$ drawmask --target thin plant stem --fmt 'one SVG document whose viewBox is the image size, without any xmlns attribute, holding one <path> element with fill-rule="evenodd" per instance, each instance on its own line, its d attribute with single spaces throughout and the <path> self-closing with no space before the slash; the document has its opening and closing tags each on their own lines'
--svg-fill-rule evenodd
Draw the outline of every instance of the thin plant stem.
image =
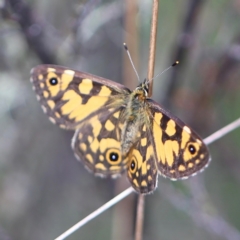
<svg viewBox="0 0 240 240">
<path fill-rule="evenodd" d="M 215 141 L 227 134 L 234 130 L 240 126 L 240 118 L 238 118 L 238 119 L 231 123 L 219 130 L 212 134 L 206 138 L 204 140 L 205 144 L 209 145 L 210 144 Z"/>
<path fill-rule="evenodd" d="M 138 28 L 136 23 L 138 20 L 137 21 L 138 11 L 138 1 L 136 0 L 125 0 L 124 7 L 125 5 L 125 20 L 124 18 L 125 25 L 124 23 L 125 33 L 124 40 L 126 43 L 131 53 L 132 59 L 134 64 L 136 68 L 136 70 L 138 70 L 139 64 L 139 54 L 138 50 L 139 44 L 139 39 Z M 129 59 L 126 53 L 124 51 L 123 58 L 124 56 L 123 67 L 123 84 L 129 88 L 134 89 L 138 83 L 135 72 L 134 72 L 131 64 L 129 64 Z"/>
<path fill-rule="evenodd" d="M 148 79 L 152 79 L 154 75 L 155 58 L 156 50 L 156 44 L 157 30 L 158 18 L 159 0 L 153 0 L 152 11 L 152 18 L 150 34 L 149 58 L 148 67 Z M 145 196 L 141 194 L 140 193 L 138 197 L 137 212 L 136 218 L 135 235 L 135 240 L 142 240 L 143 229 L 144 215 Z M 149 84 L 149 91 L 148 96 L 151 97 L 152 93 L 153 83 L 153 79 Z"/>
<path fill-rule="evenodd" d="M 154 75 L 155 58 L 156 50 L 156 42 L 157 32 L 158 18 L 159 0 L 153 0 L 152 13 L 152 18 L 150 36 L 150 42 L 149 53 L 148 72 L 148 79 L 152 79 Z M 152 93 L 153 83 L 153 81 L 150 81 L 149 88 L 149 92 L 148 96 L 151 97 Z"/>
<path fill-rule="evenodd" d="M 143 194 L 139 194 L 138 198 L 138 202 L 137 213 L 136 225 L 135 240 L 141 240 L 142 238 L 143 227 L 144 213 L 145 197 Z"/>
<path fill-rule="evenodd" d="M 138 0 L 124 0 L 122 4 L 123 4 L 124 18 L 124 27 L 125 31 L 123 31 L 124 47 L 125 49 L 123 53 L 123 73 L 122 71 L 123 76 L 122 81 L 123 85 L 130 89 L 134 89 L 139 82 L 136 78 L 136 73 L 138 68 L 139 56 L 138 48 L 139 46 L 139 32 L 137 23 L 138 21 Z M 117 204 L 114 208 L 112 217 L 111 238 L 113 240 L 132 239 L 134 226 L 135 212 L 134 210 L 136 203 L 137 194 L 133 194 Z M 124 176 L 115 180 L 114 185 L 114 195 L 115 195 L 121 192 L 129 186 L 128 180 L 127 182 Z M 131 56 L 129 58 L 128 54 L 130 55 L 129 51 L 125 51 L 127 46 L 131 52 Z"/>
<path fill-rule="evenodd" d="M 55 239 L 56 240 L 64 240 L 74 232 L 87 223 L 99 215 L 103 212 L 111 207 L 129 195 L 133 192 L 133 188 L 131 187 L 128 188 L 121 193 L 106 203 L 96 210 L 80 221 L 72 227 Z"/>
</svg>

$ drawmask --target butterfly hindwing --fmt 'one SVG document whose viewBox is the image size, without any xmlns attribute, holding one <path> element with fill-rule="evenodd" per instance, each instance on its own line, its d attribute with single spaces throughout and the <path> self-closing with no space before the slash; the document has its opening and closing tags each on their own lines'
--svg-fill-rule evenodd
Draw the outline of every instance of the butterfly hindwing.
<svg viewBox="0 0 240 240">
<path fill-rule="evenodd" d="M 164 176 L 168 177 L 174 180 L 185 178 L 195 174 L 201 170 L 209 164 L 210 158 L 209 153 L 207 147 L 198 135 L 189 127 L 182 122 L 182 121 L 175 117 L 167 111 L 160 107 L 160 105 L 151 100 L 148 100 L 150 107 L 152 118 L 152 141 L 155 151 L 156 160 L 160 174 Z"/>
<path fill-rule="evenodd" d="M 60 127 L 70 129 L 76 129 L 79 123 L 103 110 L 108 108 L 113 103 L 116 105 L 121 105 L 121 96 L 129 92 L 129 90 L 123 86 L 112 81 L 89 74 L 67 69 L 68 68 L 52 65 L 40 65 L 31 70 L 31 79 L 33 83 L 33 87 L 44 111 L 49 117 L 52 122 L 58 124 Z M 113 102 L 117 94 L 118 96 L 119 102 Z"/>
<path fill-rule="evenodd" d="M 74 151 L 76 156 L 89 170 L 97 175 L 105 177 L 109 176 L 113 177 L 119 175 L 126 169 L 127 165 L 127 159 L 124 159 L 121 153 L 121 132 L 123 124 L 120 117 L 122 109 L 110 109 L 99 114 L 82 123 L 78 130 L 76 130 L 75 134 L 72 141 L 72 147 Z"/>
<path fill-rule="evenodd" d="M 127 172 L 128 178 L 131 183 L 133 187 L 137 192 L 144 193 L 150 193 L 156 188 L 157 184 L 158 172 L 156 163 L 155 158 L 154 151 L 146 124 L 140 127 L 140 138 L 129 153 L 128 156 L 128 170 Z"/>
</svg>

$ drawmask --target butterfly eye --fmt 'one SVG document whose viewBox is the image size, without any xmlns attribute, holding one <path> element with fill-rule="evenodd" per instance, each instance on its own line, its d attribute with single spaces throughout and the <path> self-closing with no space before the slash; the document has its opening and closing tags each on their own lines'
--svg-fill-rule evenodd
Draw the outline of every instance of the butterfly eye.
<svg viewBox="0 0 240 240">
<path fill-rule="evenodd" d="M 59 84 L 58 83 L 58 79 L 54 77 L 50 79 L 49 82 L 52 86 Z"/>
<path fill-rule="evenodd" d="M 136 158 L 132 158 L 131 162 L 130 163 L 130 169 L 131 173 L 135 173 L 135 172 L 137 168 L 137 162 Z"/>
<path fill-rule="evenodd" d="M 196 153 L 196 149 L 194 145 L 190 144 L 188 147 L 188 149 L 191 154 L 195 154 Z"/>
</svg>

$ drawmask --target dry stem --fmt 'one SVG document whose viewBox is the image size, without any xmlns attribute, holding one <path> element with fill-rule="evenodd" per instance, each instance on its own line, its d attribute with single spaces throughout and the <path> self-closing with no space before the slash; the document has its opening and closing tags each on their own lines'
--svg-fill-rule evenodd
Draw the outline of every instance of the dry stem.
<svg viewBox="0 0 240 240">
<path fill-rule="evenodd" d="M 155 59 L 156 42 L 157 32 L 158 16 L 159 0 L 153 0 L 152 15 L 152 19 L 150 37 L 150 41 L 149 54 L 148 73 L 148 78 L 149 80 L 153 78 L 154 73 Z M 149 97 L 151 97 L 152 93 L 153 81 L 150 82 L 149 91 Z"/>
<path fill-rule="evenodd" d="M 155 59 L 156 47 L 157 27 L 158 20 L 158 16 L 159 0 L 153 0 L 152 13 L 152 20 L 151 25 L 150 40 L 149 53 L 148 74 L 148 79 L 152 79 L 154 74 Z M 142 238 L 143 227 L 144 217 L 144 205 L 145 199 L 144 195 L 139 194 L 138 199 L 137 212 L 136 221 L 135 236 L 135 240 L 141 240 Z M 149 90 L 149 98 L 152 94 L 153 81 L 150 81 Z"/>
</svg>

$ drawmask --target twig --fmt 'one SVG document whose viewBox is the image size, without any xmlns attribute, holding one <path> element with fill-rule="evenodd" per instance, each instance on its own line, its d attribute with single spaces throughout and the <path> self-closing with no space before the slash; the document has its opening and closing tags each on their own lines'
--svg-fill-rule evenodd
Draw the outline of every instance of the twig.
<svg viewBox="0 0 240 240">
<path fill-rule="evenodd" d="M 136 0 L 125 0 L 125 14 L 124 19 L 126 32 L 125 33 L 124 39 L 127 44 L 128 47 L 131 52 L 131 56 L 133 60 L 133 62 L 136 68 L 136 70 L 138 70 L 139 64 L 139 53 L 138 49 L 139 43 L 139 30 L 136 24 L 136 21 L 138 9 L 138 1 Z M 137 83 L 136 79 L 136 75 L 132 67 L 130 63 L 129 65 L 129 60 L 127 54 L 124 53 L 123 69 L 123 84 L 128 87 L 128 88 L 133 89 L 135 88 Z M 131 79 L 131 81 L 128 80 Z"/>
<path fill-rule="evenodd" d="M 83 219 L 65 232 L 55 239 L 56 240 L 61 240 L 65 239 L 78 229 L 93 219 L 97 216 L 117 203 L 133 192 L 133 189 L 130 187 L 109 201 Z"/>
<path fill-rule="evenodd" d="M 135 212 L 136 200 L 138 196 L 137 194 L 133 194 L 114 207 L 112 221 L 112 228 L 111 230 L 112 234 L 111 239 L 117 240 L 128 239 L 132 239 L 135 222 Z M 131 52 L 131 57 L 133 61 L 135 68 L 138 69 L 138 65 L 139 53 L 138 48 L 139 44 L 139 30 L 137 24 L 136 25 L 138 14 L 138 0 L 124 0 L 123 7 L 124 5 L 124 29 L 125 29 L 123 38 L 128 47 Z M 134 89 L 137 83 L 135 71 L 134 73 L 133 69 L 132 64 L 130 64 L 128 56 L 128 52 L 124 51 L 123 54 L 123 74 L 122 83 L 130 89 Z M 124 176 L 115 180 L 115 185 L 114 189 L 115 195 L 125 189 L 130 185 Z M 117 8 L 119 12 L 120 4 Z M 124 229 L 124 231 L 121 230 Z"/>
<path fill-rule="evenodd" d="M 178 67 L 171 70 L 170 73 L 168 88 L 165 95 L 164 106 L 168 106 L 171 104 L 165 100 L 167 99 L 165 98 L 171 98 L 175 90 L 177 85 L 179 82 L 177 79 L 180 77 L 179 73 L 184 65 L 186 61 L 187 57 L 192 46 L 194 46 L 195 41 L 193 33 L 196 28 L 197 21 L 200 15 L 200 12 L 205 1 L 206 0 L 189 0 L 188 4 L 187 5 L 188 7 L 185 19 L 183 25 L 183 27 L 180 33 L 179 41 L 177 42 L 176 49 L 173 50 L 173 56 L 172 58 L 175 62 L 177 59 L 181 63 Z"/>
<path fill-rule="evenodd" d="M 180 210 L 185 212 L 189 216 L 190 216 L 193 221 L 197 225 L 203 228 L 209 232 L 221 238 L 224 238 L 228 240 L 236 240 L 240 239 L 240 234 L 238 230 L 232 226 L 227 222 L 220 216 L 215 213 L 211 215 L 209 210 L 208 212 L 208 207 L 207 210 L 205 205 L 200 208 L 197 207 L 192 200 L 187 197 L 181 192 L 175 188 L 171 184 L 167 184 L 163 182 L 161 184 L 161 188 L 158 189 L 163 197 L 170 201 L 173 206 Z"/>
<path fill-rule="evenodd" d="M 208 145 L 212 143 L 220 138 L 234 130 L 240 126 L 240 118 L 231 123 L 219 130 L 212 134 L 208 137 L 204 139 L 204 142 Z"/>
<path fill-rule="evenodd" d="M 136 227 L 135 236 L 135 240 L 141 240 L 142 238 L 143 227 L 144 215 L 145 198 L 146 197 L 142 194 L 139 194 L 138 199 L 137 212 Z"/>
<path fill-rule="evenodd" d="M 157 30 L 158 18 L 159 0 L 153 0 L 152 13 L 152 18 L 150 34 L 149 58 L 148 67 L 148 78 L 149 80 L 153 78 L 154 72 L 155 60 L 156 44 Z M 141 194 L 140 193 L 138 197 L 137 212 L 136 219 L 135 236 L 135 240 L 141 240 L 142 238 L 143 229 L 144 215 L 144 210 L 145 196 Z M 148 92 L 149 97 L 152 95 L 153 81 L 150 81 L 149 88 L 149 94 Z"/>
<path fill-rule="evenodd" d="M 154 75 L 155 58 L 156 42 L 157 30 L 158 18 L 159 0 L 153 0 L 152 13 L 152 20 L 151 24 L 150 41 L 149 54 L 148 71 L 148 80 L 152 79 Z M 150 81 L 149 90 L 149 96 L 150 98 L 152 94 L 153 82 L 153 81 Z"/>
<path fill-rule="evenodd" d="M 100 1 L 101 0 L 91 0 L 87 1 L 84 5 L 84 7 L 75 21 L 73 25 L 73 34 L 77 35 L 77 32 L 83 21 L 89 14 L 92 10 L 96 8 Z"/>
<path fill-rule="evenodd" d="M 46 38 L 45 29 L 43 26 L 43 24 L 38 21 L 37 21 L 31 8 L 27 3 L 22 0 L 6 0 L 6 4 L 10 7 L 15 17 L 14 18 L 18 23 L 21 28 L 24 35 L 29 45 L 35 52 L 43 63 L 57 63 L 56 58 L 55 51 L 54 53 L 55 48 L 49 46 L 48 42 L 50 42 Z"/>
</svg>

